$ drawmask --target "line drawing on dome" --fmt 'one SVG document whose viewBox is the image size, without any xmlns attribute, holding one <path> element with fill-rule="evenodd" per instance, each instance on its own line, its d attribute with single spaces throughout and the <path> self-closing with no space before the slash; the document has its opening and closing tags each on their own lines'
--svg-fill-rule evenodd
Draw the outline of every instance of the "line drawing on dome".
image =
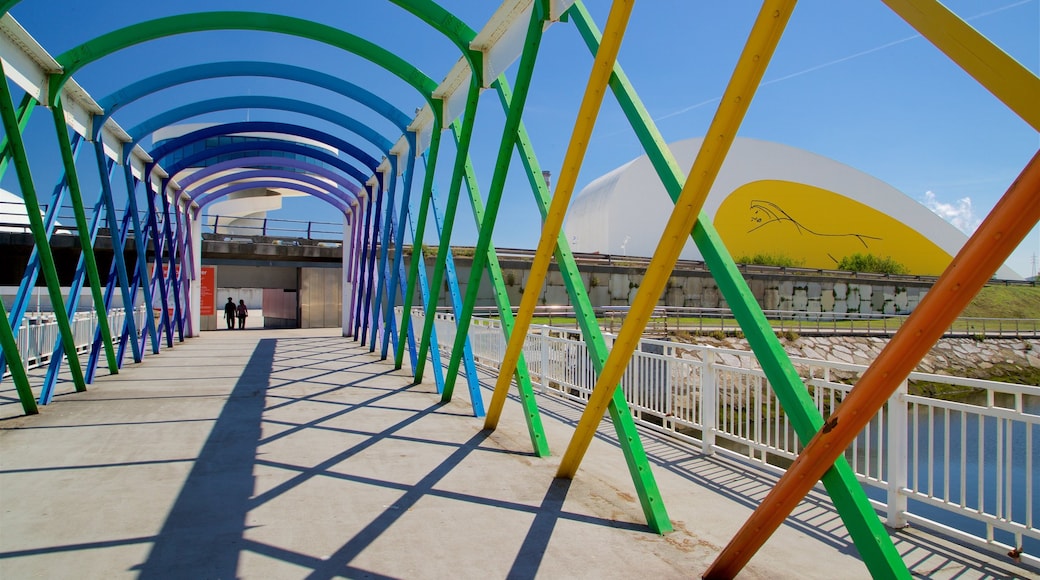
<svg viewBox="0 0 1040 580">
<path fill-rule="evenodd" d="M 815 231 L 801 224 L 777 204 L 766 200 L 752 200 L 750 204 L 751 220 L 754 225 L 747 233 L 751 233 L 768 225 L 776 223 L 789 222 L 801 233 L 806 233 L 821 237 L 851 237 L 857 239 L 864 248 L 869 248 L 868 240 L 881 241 L 881 237 L 857 233 L 823 233 Z"/>
</svg>

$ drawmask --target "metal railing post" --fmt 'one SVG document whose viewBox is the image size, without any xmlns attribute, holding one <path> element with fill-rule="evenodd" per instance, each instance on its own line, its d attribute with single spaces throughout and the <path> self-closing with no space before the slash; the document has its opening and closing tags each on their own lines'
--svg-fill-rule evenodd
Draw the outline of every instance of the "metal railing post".
<svg viewBox="0 0 1040 580">
<path fill-rule="evenodd" d="M 547 391 L 548 384 L 549 356 L 549 337 L 548 326 L 543 325 L 540 329 L 539 333 L 540 337 L 540 389 L 543 394 Z"/>
<path fill-rule="evenodd" d="M 887 526 L 898 529 L 907 526 L 906 513 L 908 506 L 907 496 L 901 491 L 908 487 L 908 410 L 906 397 L 907 393 L 907 381 L 903 380 L 887 401 L 888 426 L 887 465 Z"/>
<path fill-rule="evenodd" d="M 714 455 L 715 439 L 718 423 L 718 389 L 715 374 L 715 354 L 713 350 L 702 349 L 703 364 L 699 389 L 701 398 L 700 417 L 702 428 L 702 452 L 708 455 Z"/>
<path fill-rule="evenodd" d="M 675 417 L 674 410 L 673 382 L 672 378 L 673 362 L 675 359 L 675 351 L 673 346 L 667 345 L 663 347 L 663 353 L 664 357 L 661 362 L 663 363 L 665 384 L 663 391 L 664 400 L 656 404 L 663 408 L 665 413 L 665 417 Z M 669 420 L 665 420 L 665 429 L 674 430 L 674 423 Z"/>
</svg>

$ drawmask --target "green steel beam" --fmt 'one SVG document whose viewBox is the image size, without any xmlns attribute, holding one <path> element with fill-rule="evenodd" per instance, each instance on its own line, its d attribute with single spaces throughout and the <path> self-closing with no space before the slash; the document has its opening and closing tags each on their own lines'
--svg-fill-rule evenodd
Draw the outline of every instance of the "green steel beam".
<svg viewBox="0 0 1040 580">
<path fill-rule="evenodd" d="M 447 10 L 431 0 L 389 0 L 421 19 L 450 40 L 457 46 L 470 66 L 473 76 L 479 82 L 482 77 L 483 63 L 483 55 L 480 51 L 472 50 L 470 45 L 477 33 L 463 21 Z"/>
<path fill-rule="evenodd" d="M 672 530 L 671 523 L 632 415 L 623 392 L 620 386 L 615 392 L 607 408 L 648 524 L 658 533 L 666 533 Z M 565 234 L 561 232 L 557 239 L 555 256 L 583 338 L 597 374 L 601 371 L 609 353 L 607 345 Z M 547 215 L 551 197 L 529 137 L 522 122 L 517 131 L 517 148 L 528 177 L 539 211 L 544 219 Z M 508 85 L 503 78 L 498 80 L 497 89 L 504 108 L 508 108 L 512 97 Z M 485 428 L 493 429 L 494 425 L 485 423 Z"/>
<path fill-rule="evenodd" d="M 517 363 L 515 373 L 520 395 L 520 401 L 535 454 L 541 458 L 550 455 L 548 442 L 542 422 L 526 361 L 522 355 Z M 513 332 L 514 317 L 495 248 L 489 243 L 486 254 L 488 276 L 494 288 L 494 293 L 504 337 L 507 343 Z M 472 164 L 468 159 L 465 168 L 465 178 L 471 206 L 477 227 L 482 229 L 485 222 L 485 210 Z M 454 360 L 462 351 L 455 348 L 464 349 L 466 335 L 459 330 L 456 335 L 456 345 L 461 335 L 463 347 L 453 347 L 452 356 Z M 457 137 L 457 120 L 452 126 L 453 134 Z M 471 284 L 473 271 L 479 271 L 474 264 L 471 268 Z M 442 401 L 450 401 L 450 394 L 446 397 L 442 395 Z M 444 393 L 448 392 L 446 376 Z M 456 374 L 459 366 L 456 362 Z"/>
<path fill-rule="evenodd" d="M 7 317 L 6 306 L 0 296 L 0 336 L 0 349 L 7 353 L 6 358 L 23 410 L 26 415 L 37 414 L 39 411 L 26 374 L 12 329 Z"/>
<path fill-rule="evenodd" d="M 431 141 L 428 151 L 428 163 L 425 171 L 423 189 L 420 201 L 413 238 L 412 249 L 402 314 L 395 353 L 395 369 L 402 369 L 403 359 L 412 307 L 419 267 L 425 268 L 424 260 L 420 251 L 423 241 L 433 187 L 434 178 L 440 147 L 442 128 L 440 115 L 436 115 L 433 123 Z M 418 357 L 413 374 L 420 368 L 424 368 L 426 363 L 424 357 Z M 430 296 L 439 294 L 439 287 L 430 286 Z"/>
<path fill-rule="evenodd" d="M 19 131 L 23 132 L 34 109 L 37 103 L 36 99 L 29 94 L 25 94 L 17 110 L 16 114 Z M 0 180 L 2 180 L 6 172 L 10 159 L 9 145 L 6 133 L 0 140 Z"/>
<path fill-rule="evenodd" d="M 456 321 L 457 330 L 445 379 L 444 399 L 449 401 L 458 374 L 463 348 L 480 288 L 480 284 L 489 257 L 495 257 L 491 241 L 512 156 L 516 135 L 529 89 L 543 33 L 543 23 L 549 14 L 546 0 L 540 0 L 534 3 L 517 72 L 517 83 L 516 96 L 508 109 L 499 145 L 487 201 L 483 212 L 478 212 L 476 204 L 474 211 L 479 232 L 461 311 Z M 503 328 L 508 342 L 512 329 L 511 306 L 506 298 L 507 308 L 502 310 L 510 312 L 508 329 L 503 319 Z M 480 203 L 479 194 L 474 201 Z M 471 189 L 470 198 L 475 198 Z"/>
<path fill-rule="evenodd" d="M 709 219 L 701 213 L 692 231 L 692 236 L 748 341 L 801 440 L 808 442 L 824 422 L 784 349 Z M 876 576 L 908 577 L 906 567 L 871 505 L 847 460 L 841 457 L 822 479 L 870 572 Z M 649 157 L 667 192 L 673 201 L 677 199 L 685 178 L 682 172 L 648 113 L 619 65 L 615 65 L 610 86 Z M 577 0 L 568 13 L 592 53 L 598 50 L 600 34 L 582 2 Z"/>
<path fill-rule="evenodd" d="M 618 388 L 607 407 L 648 524 L 658 533 L 667 533 L 672 527 L 630 411 L 622 390 Z M 563 233 L 557 236 L 555 255 L 569 296 L 596 372 L 600 372 L 607 357 L 607 347 L 579 273 Z M 547 216 L 550 196 L 528 136 L 521 122 L 511 128 L 517 150 L 524 166 L 543 220 Z M 503 106 L 507 111 L 512 110 L 516 102 L 504 78 L 500 78 L 496 85 Z M 493 402 L 484 427 L 492 429 L 496 426 L 502 405 Z M 523 336 L 528 332 L 530 317 L 518 321 L 517 327 L 513 329 L 515 342 L 517 331 Z M 512 362 L 501 371 L 510 374 L 517 363 Z M 522 350 L 517 350 L 517 357 L 522 357 Z M 603 63 L 608 69 L 611 63 Z M 495 394 L 504 395 L 504 390 Z M 500 376 L 499 383 L 505 379 Z"/>
<path fill-rule="evenodd" d="M 659 242 L 618 334 L 615 338 L 606 364 L 593 389 L 557 472 L 559 477 L 573 477 L 595 433 L 613 393 L 641 339 L 646 326 L 672 272 L 689 232 L 695 224 L 703 204 L 722 165 L 791 14 L 796 0 L 766 0 L 757 17 L 708 131 L 711 138 L 704 141 L 661 235 Z M 544 252 L 544 244 L 553 242 L 550 236 L 559 232 L 569 200 L 570 190 L 563 194 L 558 190 L 553 199 L 549 214 L 556 221 L 546 223 L 535 260 Z M 596 64 L 608 47 L 616 47 L 618 40 L 616 34 L 611 34 L 596 54 Z M 609 82 L 611 67 L 604 69 L 604 86 Z M 573 176 L 564 166 L 563 174 Z"/>
<path fill-rule="evenodd" d="M 41 215 L 41 212 L 16 115 L 15 107 L 2 63 L 0 63 L 0 113 L 5 131 L 9 139 L 11 154 L 15 167 L 33 237 L 39 254 L 40 266 L 44 274 L 55 317 L 57 321 L 65 354 L 69 360 L 69 368 L 77 391 L 85 391 L 86 387 L 82 370 L 74 342 L 71 326 L 65 308 L 55 264 Z"/>
<path fill-rule="evenodd" d="M 419 362 L 425 360 L 430 347 L 430 338 L 435 320 L 436 307 L 443 281 L 447 254 L 448 254 L 465 164 L 472 137 L 480 89 L 479 80 L 472 76 L 468 90 L 466 106 L 463 118 L 463 124 L 452 172 L 444 214 L 444 222 L 441 234 L 438 253 L 433 274 L 430 283 L 431 292 L 425 311 L 424 325 L 418 355 Z M 420 363 L 415 370 L 414 383 L 420 383 L 426 366 Z"/>
<path fill-rule="evenodd" d="M 112 340 L 98 271 L 82 200 L 81 191 L 65 118 L 63 106 L 60 99 L 52 109 L 62 159 L 68 183 L 69 193 L 72 204 L 83 256 L 101 336 L 110 373 L 118 374 L 118 366 Z"/>
<path fill-rule="evenodd" d="M 635 425 L 621 392 L 608 408 L 617 428 L 621 444 L 633 474 L 639 473 L 641 477 L 634 477 L 645 512 L 650 504 L 661 507 L 653 517 L 647 510 L 647 517 L 650 522 L 662 522 L 659 531 L 670 529 L 669 522 L 650 472 L 644 451 L 638 438 L 633 439 L 630 435 L 635 433 Z M 581 304 L 587 305 L 579 314 L 579 322 L 586 331 L 585 337 L 598 336 L 600 345 L 589 350 L 600 354 L 593 359 L 606 360 L 606 346 L 592 310 L 591 305 L 563 235 L 560 236 L 562 252 L 558 251 L 557 256 L 562 270 L 569 270 L 565 275 L 565 283 L 576 309 L 581 309 Z M 544 216 L 548 203 L 549 194 L 521 121 L 519 125 L 517 146 L 521 149 L 521 156 Z M 467 49 L 475 33 L 459 21 L 439 16 L 435 18 L 423 17 L 424 21 L 428 22 L 455 42 L 473 66 L 481 64 L 480 59 L 473 59 Z M 470 179 L 472 168 L 467 162 L 467 184 L 473 183 L 470 193 L 480 205 L 479 190 Z M 503 75 L 494 86 L 498 87 L 500 96 L 509 93 L 508 84 Z M 507 314 L 509 322 L 513 321 L 511 307 Z M 418 2 L 399 2 L 402 6 Z M 570 263 L 572 268 L 564 268 L 563 263 Z M 521 366 L 519 372 L 526 372 L 525 368 Z M 508 112 L 509 106 L 507 101 L 504 106 Z M 474 205 L 474 211 L 478 211 L 479 205 Z M 478 217 L 478 226 L 483 219 Z M 495 275 L 491 266 L 493 280 Z"/>
</svg>

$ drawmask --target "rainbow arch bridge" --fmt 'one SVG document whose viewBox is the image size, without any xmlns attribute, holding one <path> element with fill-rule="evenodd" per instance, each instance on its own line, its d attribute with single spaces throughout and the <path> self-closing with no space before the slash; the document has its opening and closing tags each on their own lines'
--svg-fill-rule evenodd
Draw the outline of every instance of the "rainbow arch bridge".
<svg viewBox="0 0 1040 580">
<path fill-rule="evenodd" d="M 620 383 L 684 243 L 692 236 L 751 345 L 763 377 L 800 444 L 790 468 L 739 517 L 747 520 L 709 556 L 710 565 L 682 573 L 731 578 L 743 570 L 808 494 L 823 494 L 833 505 L 864 572 L 879 577 L 910 577 L 908 563 L 879 518 L 843 452 L 905 381 L 927 350 L 1040 219 L 1040 162 L 1034 157 L 907 322 L 837 405 L 822 414 L 709 221 L 699 219 L 700 208 L 746 115 L 796 4 L 793 0 L 766 0 L 755 18 L 693 167 L 679 168 L 617 59 L 634 1 L 614 0 L 602 30 L 580 0 L 506 1 L 477 30 L 433 0 L 394 0 L 397 17 L 458 49 L 456 59 L 439 82 L 387 46 L 366 39 L 364 23 L 350 29 L 280 13 L 213 11 L 175 14 L 91 32 L 92 38 L 57 55 L 49 54 L 8 12 L 21 4 L 43 11 L 50 6 L 11 0 L 0 3 L 0 54 L 5 82 L 0 84 L 0 107 L 4 129 L 0 175 L 13 171 L 35 244 L 17 296 L 0 317 L 2 363 L 23 414 L 18 429 L 31 431 L 35 414 L 49 420 L 46 406 L 65 388 L 81 394 L 92 383 L 127 376 L 142 381 L 161 374 L 159 362 L 186 352 L 201 358 L 203 304 L 200 255 L 203 208 L 253 188 L 274 188 L 314 197 L 343 217 L 343 318 L 340 336 L 293 336 L 299 350 L 330 348 L 330 360 L 350 361 L 374 377 L 396 373 L 418 386 L 431 371 L 440 404 L 455 404 L 457 382 L 464 379 L 468 414 L 482 418 L 480 434 L 459 444 L 459 451 L 476 449 L 498 428 L 507 404 L 520 407 L 531 457 L 550 457 L 543 407 L 536 396 L 525 343 L 550 262 L 560 267 L 595 379 L 592 389 L 576 414 L 550 490 L 533 516 L 536 524 L 579 491 L 565 483 L 575 479 L 607 415 L 615 454 L 622 459 L 645 530 L 662 535 L 676 533 L 647 448 L 661 446 L 637 427 Z M 604 99 L 615 100 L 676 205 L 622 328 L 607 344 L 561 227 Z M 270 38 L 290 37 L 357 57 L 364 65 L 348 74 L 323 71 L 316 61 L 297 66 L 260 60 L 207 62 L 154 72 L 151 67 L 125 68 L 126 85 L 97 101 L 73 78 L 87 66 L 175 36 L 249 31 Z M 930 0 L 886 1 L 887 6 L 1033 129 L 1040 129 L 1040 80 L 943 5 Z M 523 120 L 543 40 L 548 34 L 575 34 L 589 53 L 548 58 L 588 58 L 588 82 L 576 116 L 554 190 L 545 178 Z M 524 176 L 543 222 L 520 304 L 510 304 L 491 236 L 510 219 L 500 213 L 509 168 Z M 17 336 L 40 276 L 55 307 L 57 337 L 43 378 L 24 369 Z M 360 575 L 378 568 L 357 568 L 366 535 L 384 531 L 397 517 L 390 510 L 333 552 L 315 560 L 257 548 L 264 556 L 310 569 L 313 576 Z M 473 313 L 481 284 L 494 288 L 503 350 L 495 372 L 481 382 L 472 344 L 484 333 Z M 57 224 L 54 208 L 71 203 L 82 253 L 72 285 L 60 284 L 50 246 Z M 450 251 L 460 203 L 470 207 L 477 237 L 466 295 L 460 295 Z M 257 76 L 305 87 L 297 98 L 243 94 L 209 98 L 201 83 Z M 297 121 L 247 120 L 193 127 L 145 147 L 151 136 L 194 117 L 228 109 L 290 112 Z M 276 339 L 261 338 L 238 370 L 228 400 L 253 400 L 248 382 L 264 359 L 263 381 L 277 375 Z M 120 109 L 162 91 L 179 90 L 191 83 L 184 105 L 160 111 L 128 130 L 116 123 Z M 71 322 L 81 289 L 90 289 L 98 328 L 83 354 Z M 33 169 L 49 163 L 26 146 L 49 110 L 58 165 L 46 176 Z M 132 263 L 116 250 L 104 285 L 92 249 L 102 224 L 119 246 L 135 245 Z M 1006 547 L 1015 561 L 1038 562 L 1017 540 L 1038 538 L 1036 517 L 1023 524 L 992 518 L 1016 539 Z M 238 486 L 249 486 L 243 456 L 229 457 L 212 440 L 201 448 L 208 462 L 240 468 Z M 435 290 L 447 284 L 453 295 L 453 325 L 438 336 Z M 390 83 L 404 83 L 424 105 L 409 113 L 380 93 Z M 519 551 L 544 558 L 552 524 L 527 536 Z M 159 308 L 159 317 L 123 316 L 111 327 L 110 314 L 142 303 Z M 492 132 L 499 145 L 492 156 L 471 151 L 478 130 Z M 308 90 L 330 91 L 340 98 L 337 108 L 320 106 L 301 96 Z M 157 543 L 141 572 L 162 576 L 164 560 Z M 403 258 L 406 235 L 412 247 L 437 246 L 436 256 Z M 212 505 L 192 498 L 177 513 L 248 507 Z M 492 178 L 484 193 L 474 178 L 477 159 L 488 164 Z M 500 109 L 490 127 L 478 123 L 480 104 Z M 4 560 L 69 550 L 7 550 Z M 1035 422 L 1026 427 L 1027 457 L 1034 456 Z M 446 192 L 435 195 L 435 172 L 450 176 Z M 512 568 L 520 576 L 539 572 L 517 557 Z M 88 199 L 83 183 L 98 183 L 97 199 Z M 398 569 L 392 575 L 440 575 Z M 48 199 L 41 184 L 55 184 Z"/>
</svg>

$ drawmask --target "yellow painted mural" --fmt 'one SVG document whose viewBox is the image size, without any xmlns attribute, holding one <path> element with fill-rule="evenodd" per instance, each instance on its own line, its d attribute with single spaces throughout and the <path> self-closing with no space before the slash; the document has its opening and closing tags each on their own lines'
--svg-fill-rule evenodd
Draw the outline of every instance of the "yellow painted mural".
<svg viewBox="0 0 1040 580">
<path fill-rule="evenodd" d="M 913 275 L 940 275 L 953 258 L 924 236 L 893 217 L 840 194 L 806 184 L 776 180 L 763 180 L 746 184 L 733 191 L 721 204 L 714 217 L 714 225 L 733 257 L 782 254 L 797 261 L 804 260 L 802 266 L 810 268 L 834 269 L 843 257 L 858 253 L 893 259 L 907 267 Z"/>
</svg>

